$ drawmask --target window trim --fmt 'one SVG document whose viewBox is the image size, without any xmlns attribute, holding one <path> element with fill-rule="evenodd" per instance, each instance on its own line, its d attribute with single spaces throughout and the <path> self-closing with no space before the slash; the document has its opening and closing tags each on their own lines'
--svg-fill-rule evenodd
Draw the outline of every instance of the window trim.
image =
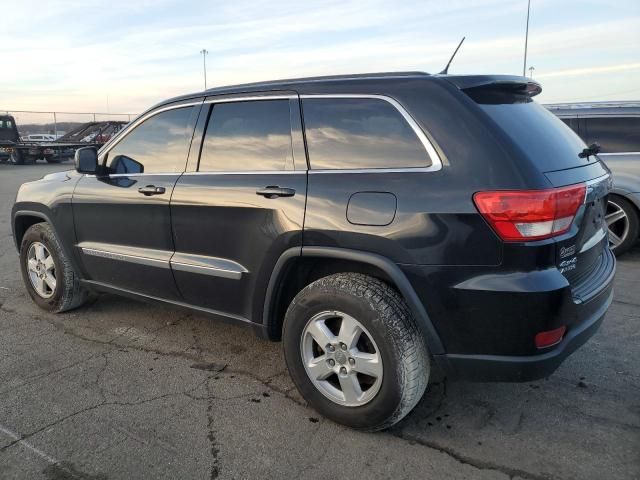
<svg viewBox="0 0 640 480">
<path fill-rule="evenodd" d="M 400 167 L 396 168 L 392 167 L 376 168 L 371 167 L 350 169 L 311 169 L 311 158 L 309 158 L 309 174 L 338 173 L 389 173 L 412 172 L 433 172 L 441 170 L 443 163 L 441 158 L 431 141 L 424 131 L 406 109 L 396 100 L 390 96 L 377 94 L 301 94 L 302 106 L 304 116 L 304 100 L 321 98 L 332 99 L 373 99 L 385 101 L 397 110 L 415 133 L 422 144 L 432 163 L 429 167 Z M 305 132 L 305 144 L 306 142 L 306 130 Z"/>
</svg>

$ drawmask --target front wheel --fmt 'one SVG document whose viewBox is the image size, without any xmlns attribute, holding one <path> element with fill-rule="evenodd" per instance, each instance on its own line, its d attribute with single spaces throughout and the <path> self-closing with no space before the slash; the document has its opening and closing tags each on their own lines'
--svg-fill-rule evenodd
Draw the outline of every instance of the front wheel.
<svg viewBox="0 0 640 480">
<path fill-rule="evenodd" d="M 409 413 L 421 398 L 427 386 L 430 370 L 430 363 L 424 337 L 417 327 L 406 304 L 396 291 L 382 281 L 365 275 L 353 273 L 340 273 L 317 280 L 298 293 L 287 310 L 284 323 L 283 338 L 285 359 L 292 378 L 303 397 L 320 413 L 337 422 L 360 430 L 375 431 L 390 427 Z"/>
<path fill-rule="evenodd" d="M 42 309 L 55 312 L 62 312 L 76 308 L 84 303 L 88 297 L 88 292 L 81 287 L 78 276 L 68 259 L 52 227 L 46 223 L 37 223 L 29 228 L 25 233 L 22 240 L 20 250 L 20 261 L 23 280 L 28 292 L 36 304 Z"/>
<path fill-rule="evenodd" d="M 24 159 L 22 153 L 16 148 L 14 148 L 10 155 L 9 162 L 16 165 L 20 165 L 24 164 Z"/>
</svg>

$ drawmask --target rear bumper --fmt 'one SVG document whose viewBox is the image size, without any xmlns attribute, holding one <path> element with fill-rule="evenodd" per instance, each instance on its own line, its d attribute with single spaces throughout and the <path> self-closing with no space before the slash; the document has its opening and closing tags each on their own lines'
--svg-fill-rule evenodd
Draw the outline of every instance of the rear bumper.
<svg viewBox="0 0 640 480">
<path fill-rule="evenodd" d="M 592 300 L 598 304 L 598 308 L 585 320 L 568 331 L 562 342 L 543 353 L 537 355 L 523 356 L 482 355 L 460 354 L 446 354 L 433 356 L 436 363 L 449 376 L 456 378 L 478 381 L 491 381 L 520 382 L 534 380 L 546 377 L 553 373 L 566 358 L 595 334 L 601 324 L 613 298 L 612 282 Z"/>
</svg>

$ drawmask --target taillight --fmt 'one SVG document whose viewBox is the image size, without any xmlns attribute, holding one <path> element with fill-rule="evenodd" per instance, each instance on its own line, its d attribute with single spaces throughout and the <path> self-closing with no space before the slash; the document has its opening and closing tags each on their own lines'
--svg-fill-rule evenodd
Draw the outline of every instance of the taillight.
<svg viewBox="0 0 640 480">
<path fill-rule="evenodd" d="M 584 202 L 586 191 L 586 184 L 576 184 L 571 186 L 542 190 L 500 191 L 479 192 L 474 194 L 473 199 L 476 206 L 483 216 L 502 239 L 511 242 L 537 240 L 549 238 L 562 234 L 569 230 L 579 208 Z"/>
</svg>

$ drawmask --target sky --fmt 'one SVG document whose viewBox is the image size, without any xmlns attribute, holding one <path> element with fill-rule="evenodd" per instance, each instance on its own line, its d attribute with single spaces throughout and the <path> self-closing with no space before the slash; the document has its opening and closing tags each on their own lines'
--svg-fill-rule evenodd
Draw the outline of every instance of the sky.
<svg viewBox="0 0 640 480">
<path fill-rule="evenodd" d="M 462 36 L 467 37 L 449 72 L 459 74 L 489 73 L 522 74 L 527 0 L 314 1 L 212 0 L 76 0 L 62 1 L 3 0 L 3 30 L 0 54 L 3 73 L 0 77 L 0 110 L 41 110 L 137 113 L 166 98 L 203 89 L 203 57 L 199 52 L 206 49 L 208 87 L 272 79 L 331 74 L 418 70 L 432 73 L 441 71 Z M 640 0 L 532 0 L 529 30 L 528 66 L 534 65 L 533 77 L 543 85 L 542 102 L 615 100 L 640 100 Z"/>
</svg>

